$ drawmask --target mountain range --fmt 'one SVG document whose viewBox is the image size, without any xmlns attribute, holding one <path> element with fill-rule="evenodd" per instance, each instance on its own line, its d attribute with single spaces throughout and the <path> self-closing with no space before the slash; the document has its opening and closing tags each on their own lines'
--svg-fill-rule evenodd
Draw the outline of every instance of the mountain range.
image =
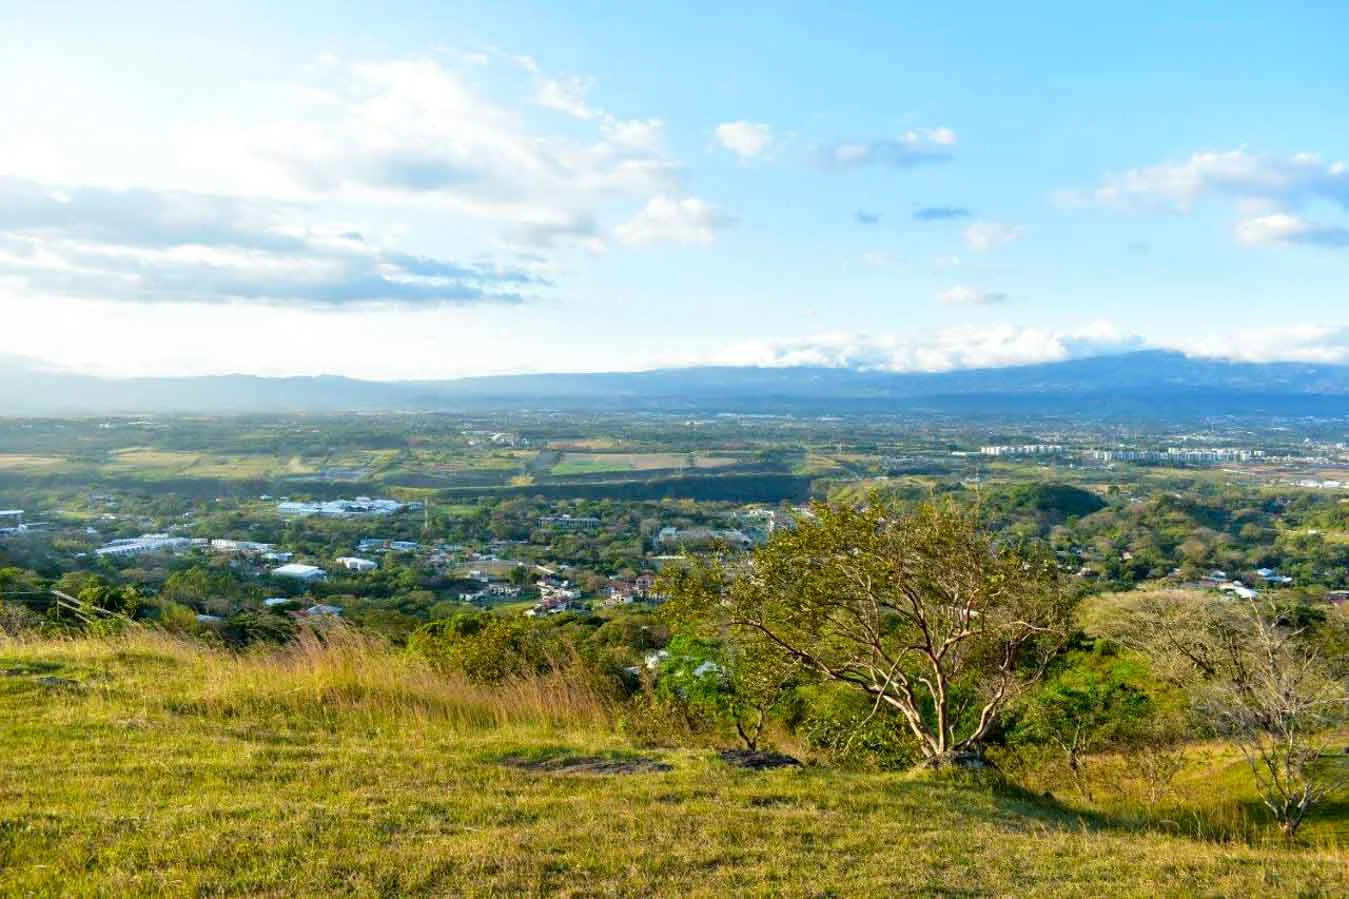
<svg viewBox="0 0 1349 899">
<path fill-rule="evenodd" d="M 278 377 L 235 375 L 188 377 L 110 378 L 46 370 L 19 359 L 0 360 L 0 414 L 28 416 L 188 413 L 206 414 L 530 410 L 777 414 L 1058 415 L 1141 418 L 1186 418 L 1209 415 L 1307 416 L 1335 417 L 1349 414 L 1349 365 L 1294 363 L 1251 363 L 1189 357 L 1173 351 L 1148 350 L 1051 363 L 936 373 L 901 373 L 813 367 L 699 367 L 616 373 L 502 375 L 434 381 L 376 382 L 338 376 Z"/>
</svg>

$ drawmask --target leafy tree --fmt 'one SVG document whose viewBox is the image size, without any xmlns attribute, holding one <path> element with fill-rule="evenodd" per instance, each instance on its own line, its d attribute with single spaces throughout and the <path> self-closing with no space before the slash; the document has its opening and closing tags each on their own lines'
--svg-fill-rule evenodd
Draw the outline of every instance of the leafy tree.
<svg viewBox="0 0 1349 899">
<path fill-rule="evenodd" d="M 1061 753 L 1078 792 L 1089 802 L 1093 799 L 1085 770 L 1089 754 L 1111 748 L 1128 748 L 1151 731 L 1149 725 L 1158 712 L 1157 703 L 1147 689 L 1145 672 L 1139 661 L 1120 655 L 1078 650 L 1065 656 L 1057 666 L 1057 671 L 1038 689 L 1028 695 L 1017 710 L 1017 720 L 1009 735 L 1011 745 L 1049 745 Z"/>
<path fill-rule="evenodd" d="M 999 545 L 980 528 L 975 512 L 949 504 L 927 503 L 908 513 L 882 501 L 861 506 L 819 505 L 792 530 L 779 531 L 740 569 L 713 558 L 668 576 L 664 589 L 675 615 L 719 621 L 736 643 L 753 642 L 825 679 L 847 685 L 871 697 L 874 710 L 886 705 L 898 712 L 928 764 L 964 763 L 977 755 L 1008 701 L 1040 677 L 1067 637 L 1074 601 L 1061 587 L 1057 566 L 1042 554 Z"/>
<path fill-rule="evenodd" d="M 659 666 L 658 694 L 675 694 L 690 705 L 726 722 L 750 751 L 758 751 L 768 721 L 774 710 L 795 687 L 798 664 L 793 658 L 747 643 L 726 644 L 722 641 L 682 635 L 672 638 L 666 649 L 670 656 Z"/>
</svg>

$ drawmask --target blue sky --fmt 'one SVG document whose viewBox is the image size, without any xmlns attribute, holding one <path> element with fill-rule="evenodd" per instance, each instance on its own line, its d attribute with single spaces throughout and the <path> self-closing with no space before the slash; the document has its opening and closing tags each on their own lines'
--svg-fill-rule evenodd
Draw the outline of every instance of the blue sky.
<svg viewBox="0 0 1349 899">
<path fill-rule="evenodd" d="M 217 3 L 212 5 L 0 2 L 0 352 L 100 373 L 342 373 L 375 378 L 441 377 L 508 371 L 631 369 L 674 364 L 823 364 L 908 370 L 1015 364 L 1154 345 L 1235 358 L 1349 362 L 1349 126 L 1348 11 L 1269 4 L 1202 6 L 1059 4 L 498 3 Z"/>
</svg>

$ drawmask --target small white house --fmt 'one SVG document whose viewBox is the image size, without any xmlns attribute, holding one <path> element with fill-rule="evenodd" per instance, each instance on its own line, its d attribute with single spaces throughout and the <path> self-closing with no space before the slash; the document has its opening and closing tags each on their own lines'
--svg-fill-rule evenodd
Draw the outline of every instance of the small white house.
<svg viewBox="0 0 1349 899">
<path fill-rule="evenodd" d="M 326 576 L 326 572 L 322 569 L 311 565 L 295 563 L 288 563 L 272 570 L 271 574 L 276 577 L 290 578 L 307 582 L 313 582 L 323 580 Z"/>
<path fill-rule="evenodd" d="M 359 572 L 368 572 L 377 569 L 378 565 L 376 561 L 358 557 L 344 556 L 336 558 L 335 562 L 350 571 Z"/>
</svg>

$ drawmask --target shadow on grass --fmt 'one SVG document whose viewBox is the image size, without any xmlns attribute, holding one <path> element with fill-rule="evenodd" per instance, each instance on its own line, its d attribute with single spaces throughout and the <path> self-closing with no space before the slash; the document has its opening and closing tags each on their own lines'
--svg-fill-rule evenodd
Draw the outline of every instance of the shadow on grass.
<svg viewBox="0 0 1349 899">
<path fill-rule="evenodd" d="M 36 675 L 50 675 L 67 668 L 66 663 L 39 659 L 28 659 L 16 660 L 0 657 L 0 677 L 22 677 Z"/>
<path fill-rule="evenodd" d="M 1200 808 L 1166 807 L 1117 811 L 1083 808 L 1044 794 L 1037 794 L 1005 779 L 982 785 L 1001 810 L 1062 830 L 1154 834 L 1183 838 L 1205 843 L 1296 850 L 1314 847 L 1304 836 L 1318 823 L 1344 821 L 1349 813 L 1349 803 L 1329 802 L 1315 809 L 1304 824 L 1301 837 L 1290 841 L 1282 836 L 1265 807 L 1256 799 L 1232 800 L 1217 806 Z"/>
</svg>

